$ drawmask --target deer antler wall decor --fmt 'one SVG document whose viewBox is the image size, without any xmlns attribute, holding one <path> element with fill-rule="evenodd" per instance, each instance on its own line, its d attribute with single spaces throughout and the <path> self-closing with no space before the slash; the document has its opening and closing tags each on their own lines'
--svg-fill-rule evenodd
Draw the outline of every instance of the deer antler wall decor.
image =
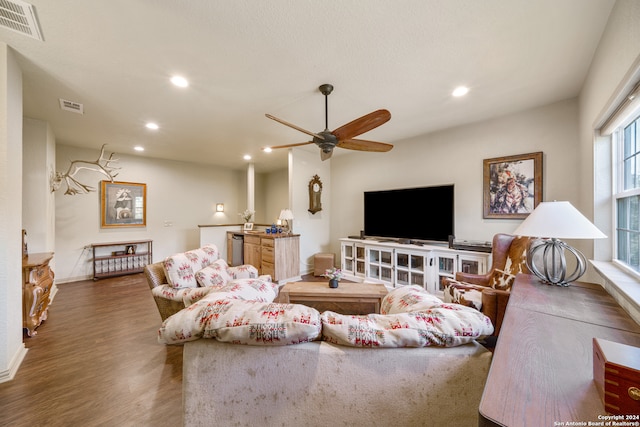
<svg viewBox="0 0 640 427">
<path fill-rule="evenodd" d="M 76 160 L 72 161 L 66 173 L 56 172 L 51 171 L 50 182 L 50 190 L 53 192 L 59 189 L 63 181 L 66 181 L 67 188 L 64 195 L 72 195 L 92 192 L 97 190 L 88 184 L 83 184 L 74 177 L 80 170 L 94 171 L 105 175 L 112 183 L 117 174 L 116 170 L 121 169 L 110 164 L 119 160 L 113 158 L 114 152 L 107 158 L 104 157 L 105 144 L 101 148 L 100 155 L 96 161 Z M 96 167 L 86 166 L 79 166 L 79 164 L 93 165 Z"/>
</svg>

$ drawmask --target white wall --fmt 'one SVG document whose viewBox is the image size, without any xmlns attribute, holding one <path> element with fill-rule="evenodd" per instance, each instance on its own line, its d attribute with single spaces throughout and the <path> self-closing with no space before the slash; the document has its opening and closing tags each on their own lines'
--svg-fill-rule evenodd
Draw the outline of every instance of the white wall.
<svg viewBox="0 0 640 427">
<path fill-rule="evenodd" d="M 306 148 L 295 148 L 290 151 L 289 170 L 291 208 L 294 216 L 293 225 L 294 234 L 300 234 L 300 248 L 301 274 L 305 274 L 313 270 L 313 254 L 320 252 L 330 252 L 332 247 L 330 227 L 332 221 L 336 221 L 333 217 L 331 192 L 333 192 L 331 166 L 333 160 L 321 161 L 319 151 Z M 308 185 L 314 175 L 318 175 L 323 185 L 323 190 L 321 198 L 322 210 L 314 214 L 309 212 L 309 198 Z M 340 251 L 338 246 L 337 252 L 333 250 L 338 260 Z M 336 217 L 338 221 L 341 217 Z"/>
<path fill-rule="evenodd" d="M 0 219 L 0 382 L 12 379 L 21 363 L 27 351 L 22 340 L 22 275 L 21 271 L 22 249 L 22 137 L 23 130 L 22 113 L 22 74 L 12 50 L 4 43 L 0 43 Z"/>
<path fill-rule="evenodd" d="M 288 173 L 287 167 L 283 167 L 282 169 L 268 174 L 261 174 L 261 178 L 263 181 L 263 192 L 266 196 L 263 205 L 265 209 L 264 222 L 267 224 L 275 223 L 282 209 L 289 208 Z"/>
<path fill-rule="evenodd" d="M 55 193 L 50 192 L 50 173 L 55 167 L 55 137 L 48 123 L 40 120 L 24 118 L 23 137 L 23 186 L 22 205 L 23 209 L 22 226 L 27 231 L 28 253 L 49 252 L 55 251 Z M 55 257 L 50 265 L 55 272 Z"/>
<path fill-rule="evenodd" d="M 593 242 L 586 248 L 585 253 L 588 257 L 592 256 L 597 260 L 610 260 L 612 255 L 612 238 L 614 234 L 613 221 L 611 213 L 611 192 L 612 184 L 610 180 L 611 166 L 609 138 L 594 139 L 594 131 L 611 112 L 620 100 L 616 95 L 627 92 L 622 86 L 640 66 L 640 2 L 633 0 L 618 0 L 615 4 L 595 55 L 580 95 L 580 105 L 579 136 L 581 157 L 580 170 L 583 181 L 591 184 L 581 187 L 580 195 L 583 202 L 581 206 L 590 218 L 593 212 L 594 223 L 610 238 Z M 598 152 L 598 157 L 594 158 L 594 152 Z M 594 176 L 594 170 L 599 171 Z"/>
<path fill-rule="evenodd" d="M 494 234 L 501 232 L 511 233 L 520 224 L 521 220 L 483 219 L 483 159 L 543 151 L 543 200 L 567 200 L 575 202 L 580 184 L 576 171 L 578 165 L 577 100 L 573 99 L 503 117 L 397 142 L 389 153 L 356 153 L 338 157 L 332 161 L 331 178 L 334 183 L 332 188 L 331 239 L 334 251 L 339 251 L 338 238 L 358 234 L 363 228 L 363 191 L 449 184 L 455 184 L 455 235 L 460 239 L 490 241 Z M 420 212 L 408 212 L 399 206 L 389 208 L 389 220 L 420 221 Z M 426 201 L 425 209 L 437 209 L 437 201 Z"/>
<path fill-rule="evenodd" d="M 154 262 L 175 253 L 199 247 L 200 243 L 199 225 L 238 223 L 237 213 L 246 208 L 246 180 L 244 172 L 197 164 L 147 158 L 140 156 L 116 153 L 120 170 L 115 180 L 147 184 L 147 226 L 139 228 L 105 229 L 100 228 L 100 202 L 99 181 L 104 178 L 96 173 L 86 173 L 83 179 L 97 188 L 97 192 L 72 196 L 64 195 L 64 187 L 57 191 L 56 198 L 56 283 L 85 279 L 92 276 L 90 243 L 95 243 L 124 241 L 134 239 L 153 239 Z M 71 159 L 96 160 L 100 150 L 90 150 L 59 144 L 57 148 L 57 170 L 65 172 Z M 225 203 L 225 213 L 215 213 L 215 205 L 218 201 Z"/>
</svg>

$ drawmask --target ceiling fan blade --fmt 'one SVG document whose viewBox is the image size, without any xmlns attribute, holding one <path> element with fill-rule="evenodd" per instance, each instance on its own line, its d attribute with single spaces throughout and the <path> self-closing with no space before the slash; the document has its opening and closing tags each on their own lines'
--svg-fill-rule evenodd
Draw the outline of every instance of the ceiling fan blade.
<svg viewBox="0 0 640 427">
<path fill-rule="evenodd" d="M 311 144 L 314 142 L 312 141 L 307 141 L 309 142 L 297 143 L 284 145 L 274 146 L 270 146 L 267 148 L 276 149 L 285 148 L 289 148 L 306 145 Z"/>
<path fill-rule="evenodd" d="M 273 120 L 278 122 L 284 125 L 292 128 L 308 135 L 319 138 L 319 139 L 324 140 L 324 137 L 318 134 L 309 131 L 299 127 L 295 125 L 278 118 L 269 114 L 265 114 L 266 117 Z"/>
<path fill-rule="evenodd" d="M 394 145 L 385 143 L 379 142 L 356 139 L 349 139 L 339 142 L 337 145 L 337 147 L 348 149 L 361 151 L 380 152 L 386 152 L 390 151 Z"/>
<path fill-rule="evenodd" d="M 347 140 L 371 130 L 381 125 L 390 120 L 391 116 L 390 112 L 385 109 L 380 109 L 352 121 L 334 130 L 332 134 L 337 137 L 338 141 Z"/>
<path fill-rule="evenodd" d="M 333 152 L 333 148 L 331 151 L 326 152 L 322 150 L 320 152 L 322 162 L 323 161 L 327 160 L 327 159 L 331 158 Z"/>
</svg>

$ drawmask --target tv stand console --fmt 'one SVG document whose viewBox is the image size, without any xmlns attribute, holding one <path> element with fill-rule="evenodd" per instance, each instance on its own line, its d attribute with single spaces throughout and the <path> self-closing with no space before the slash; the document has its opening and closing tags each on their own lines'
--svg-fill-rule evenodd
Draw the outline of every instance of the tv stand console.
<svg viewBox="0 0 640 427">
<path fill-rule="evenodd" d="M 362 281 L 367 280 L 385 283 L 388 288 L 410 285 L 419 285 L 431 293 L 441 296 L 443 291 L 442 282 L 444 278 L 454 278 L 456 273 L 460 271 L 476 274 L 485 274 L 490 261 L 490 253 L 450 249 L 446 245 L 440 246 L 433 244 L 406 244 L 368 239 L 341 238 L 341 268 L 349 280 Z"/>
</svg>

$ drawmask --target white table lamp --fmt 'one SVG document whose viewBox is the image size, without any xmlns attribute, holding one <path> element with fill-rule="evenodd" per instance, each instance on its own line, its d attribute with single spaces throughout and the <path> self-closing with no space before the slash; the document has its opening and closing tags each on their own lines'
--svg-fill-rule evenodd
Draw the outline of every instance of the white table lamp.
<svg viewBox="0 0 640 427">
<path fill-rule="evenodd" d="M 286 233 L 291 233 L 292 231 L 291 222 L 294 218 L 292 211 L 289 209 L 283 209 L 281 211 L 278 219 L 281 220 L 284 227 Z"/>
<path fill-rule="evenodd" d="M 542 240 L 532 242 L 527 255 L 527 263 L 530 270 L 545 283 L 566 286 L 581 277 L 586 271 L 586 258 L 581 252 L 559 239 L 586 239 L 607 238 L 604 234 L 573 206 L 567 201 L 554 201 L 552 202 L 541 202 L 535 209 L 520 225 L 513 234 L 522 236 L 535 237 Z M 575 270 L 567 276 L 567 267 L 565 251 L 574 255 L 577 261 Z"/>
</svg>

